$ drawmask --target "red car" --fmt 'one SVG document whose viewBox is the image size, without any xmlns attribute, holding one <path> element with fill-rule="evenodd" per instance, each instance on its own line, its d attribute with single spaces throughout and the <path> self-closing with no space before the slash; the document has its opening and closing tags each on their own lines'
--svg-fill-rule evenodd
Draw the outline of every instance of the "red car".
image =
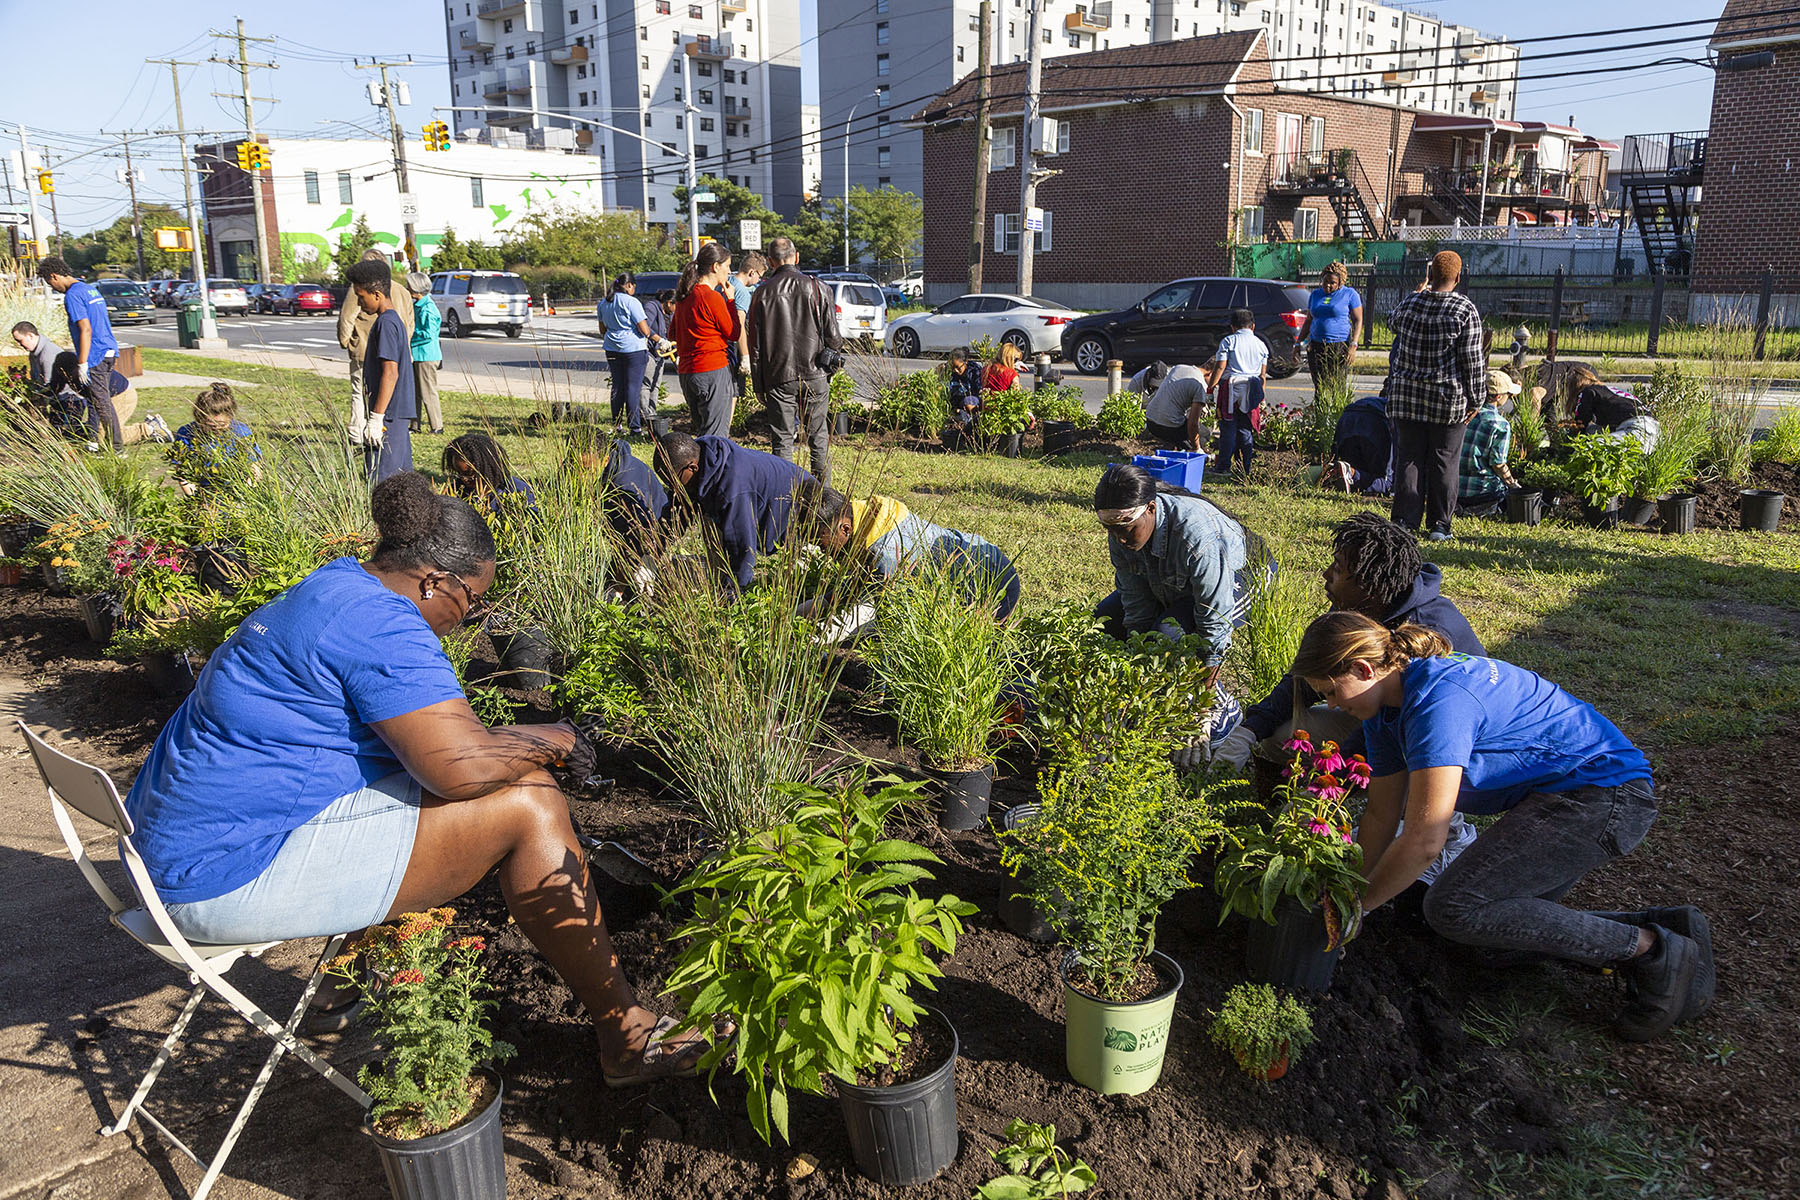
<svg viewBox="0 0 1800 1200">
<path fill-rule="evenodd" d="M 281 287 L 271 302 L 270 312 L 277 314 L 286 313 L 292 315 L 307 313 L 331 314 L 337 306 L 329 289 L 322 285 L 312 284 L 294 284 Z"/>
</svg>

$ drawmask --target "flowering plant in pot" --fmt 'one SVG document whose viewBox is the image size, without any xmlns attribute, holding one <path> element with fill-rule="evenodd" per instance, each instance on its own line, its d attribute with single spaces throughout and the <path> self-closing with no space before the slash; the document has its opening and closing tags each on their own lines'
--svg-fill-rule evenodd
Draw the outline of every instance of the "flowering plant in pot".
<svg viewBox="0 0 1800 1200">
<path fill-rule="evenodd" d="M 32 557 L 53 572 L 67 590 L 73 595 L 92 595 L 107 590 L 111 581 L 111 572 L 106 555 L 111 526 L 103 520 L 71 516 L 52 524 L 47 533 L 32 549 Z"/>
<path fill-rule="evenodd" d="M 412 1194 L 398 1161 L 426 1155 L 457 1160 L 468 1176 L 491 1182 L 491 1195 L 504 1192 L 504 1157 L 498 1116 L 501 1094 L 499 1080 L 482 1069 L 513 1056 L 513 1046 L 492 1038 L 485 1022 L 496 1004 L 480 965 L 486 942 L 481 938 L 453 934 L 454 910 L 437 907 L 426 912 L 404 914 L 397 923 L 370 928 L 355 950 L 328 963 L 328 972 L 359 987 L 367 1004 L 364 1015 L 385 1055 L 380 1063 L 364 1066 L 357 1078 L 373 1100 L 367 1120 L 383 1156 L 392 1190 L 398 1198 Z"/>
<path fill-rule="evenodd" d="M 165 618 L 201 592 L 198 582 L 188 570 L 189 551 L 179 545 L 146 537 L 119 537 L 109 543 L 106 549 L 106 560 L 112 576 L 112 588 L 119 594 L 125 619 L 134 624 Z"/>
<path fill-rule="evenodd" d="M 1309 1013 L 1302 1004 L 1265 983 L 1242 983 L 1229 990 L 1211 1025 L 1210 1036 L 1214 1044 L 1231 1051 L 1242 1069 L 1253 1078 L 1272 1081 L 1283 1076 L 1294 1059 L 1315 1039 Z"/>
<path fill-rule="evenodd" d="M 736 1033 L 716 1044 L 700 1064 L 714 1074 L 729 1059 L 747 1087 L 748 1116 L 760 1137 L 789 1139 L 789 1089 L 823 1095 L 829 1079 L 838 1088 L 859 1169 L 882 1183 L 920 1183 L 954 1159 L 957 1148 L 954 1093 L 955 1033 L 941 1017 L 921 1026 L 927 1012 L 911 994 L 943 974 L 934 957 L 951 955 L 973 906 L 950 895 L 922 898 L 914 885 L 931 882 L 936 856 L 921 846 L 884 836 L 894 810 L 920 801 L 919 785 L 860 778 L 838 789 L 785 785 L 796 806 L 788 824 L 744 838 L 714 862 L 700 866 L 677 890 L 692 894 L 694 917 L 676 935 L 684 943 L 666 987 L 687 1003 L 686 1028 L 713 1029 L 722 1018 L 736 1023 Z M 864 1109 L 905 1108 L 900 1121 L 871 1123 Z M 918 1134 L 915 1142 L 878 1143 L 876 1128 Z"/>
<path fill-rule="evenodd" d="M 22 581 L 24 571 L 29 564 L 24 558 L 7 556 L 0 556 L 0 586 L 18 586 Z"/>
</svg>

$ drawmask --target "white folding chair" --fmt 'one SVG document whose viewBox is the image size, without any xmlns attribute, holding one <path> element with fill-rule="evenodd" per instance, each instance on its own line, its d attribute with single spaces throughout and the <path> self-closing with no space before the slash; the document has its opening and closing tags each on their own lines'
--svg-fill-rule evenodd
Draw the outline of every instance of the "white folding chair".
<svg viewBox="0 0 1800 1200">
<path fill-rule="evenodd" d="M 291 1052 L 366 1109 L 371 1102 L 368 1094 L 297 1039 L 294 1034 L 321 979 L 324 965 L 339 953 L 346 935 L 331 937 L 309 975 L 299 999 L 285 1024 L 279 1024 L 223 978 L 241 957 L 257 958 L 282 942 L 234 944 L 192 944 L 175 928 L 131 839 L 134 827 L 108 774 L 52 748 L 21 722 L 17 722 L 48 791 L 53 817 L 77 866 L 109 911 L 112 923 L 168 964 L 187 973 L 193 989 L 155 1058 L 119 1118 L 99 1131 L 108 1137 L 123 1132 L 136 1115 L 206 1171 L 191 1200 L 205 1200 L 284 1053 Z M 144 1107 L 144 1101 L 165 1064 L 175 1052 L 195 1011 L 209 990 L 275 1043 L 211 1162 L 206 1162 Z M 139 902 L 132 904 L 114 894 L 87 854 L 68 812 L 71 808 L 111 830 L 117 837 L 120 857 Z"/>
</svg>

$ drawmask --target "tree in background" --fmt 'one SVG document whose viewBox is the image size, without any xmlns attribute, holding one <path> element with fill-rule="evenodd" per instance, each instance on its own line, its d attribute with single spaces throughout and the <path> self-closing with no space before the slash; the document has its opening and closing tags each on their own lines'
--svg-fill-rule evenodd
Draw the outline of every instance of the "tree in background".
<svg viewBox="0 0 1800 1200">
<path fill-rule="evenodd" d="M 78 271 L 91 272 L 103 266 L 115 267 L 136 273 L 136 247 L 128 213 L 106 227 L 67 241 L 63 257 Z M 155 247 L 153 230 L 159 227 L 188 227 L 186 219 L 174 207 L 158 204 L 140 205 L 140 220 L 144 233 L 145 266 L 149 277 L 164 277 L 188 274 L 191 254 L 164 251 Z"/>
<path fill-rule="evenodd" d="M 804 202 L 788 233 L 795 243 L 802 266 L 820 269 L 826 269 L 839 265 L 841 260 L 841 198 L 826 203 L 815 195 Z"/>
<path fill-rule="evenodd" d="M 456 236 L 453 230 L 447 229 L 429 256 L 429 269 L 433 271 L 449 271 L 470 269 L 465 246 Z"/>
<path fill-rule="evenodd" d="M 534 210 L 521 220 L 499 249 L 499 257 L 508 266 L 559 267 L 581 269 L 598 278 L 620 271 L 668 270 L 681 266 L 679 252 L 666 245 L 661 235 L 645 228 L 639 214 L 627 211 L 600 211 L 553 206 Z"/>
<path fill-rule="evenodd" d="M 712 193 L 716 200 L 700 205 L 700 233 L 733 248 L 734 252 L 740 249 L 740 221 L 757 220 L 762 223 L 762 241 L 765 248 L 774 237 L 792 234 L 781 217 L 766 207 L 760 194 L 744 186 L 703 174 L 698 180 L 699 191 Z M 682 215 L 684 227 L 688 203 L 688 190 L 684 184 L 674 189 L 676 211 Z"/>
<path fill-rule="evenodd" d="M 364 216 L 358 215 L 350 230 L 340 234 L 338 248 L 333 256 L 338 282 L 347 282 L 347 271 L 363 258 L 364 252 L 377 246 L 374 234 Z"/>
<path fill-rule="evenodd" d="M 863 261 L 884 262 L 899 261 L 904 274 L 910 261 L 918 256 L 923 227 L 923 203 L 917 195 L 887 186 L 871 191 L 857 185 L 851 192 L 850 234 L 853 245 L 860 248 Z"/>
</svg>

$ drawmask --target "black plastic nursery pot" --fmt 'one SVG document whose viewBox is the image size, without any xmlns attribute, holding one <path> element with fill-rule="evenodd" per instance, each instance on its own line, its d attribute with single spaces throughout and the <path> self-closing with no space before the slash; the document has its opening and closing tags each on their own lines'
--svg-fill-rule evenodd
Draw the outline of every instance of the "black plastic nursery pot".
<svg viewBox="0 0 1800 1200">
<path fill-rule="evenodd" d="M 868 1087 L 839 1081 L 836 1085 L 855 1164 L 864 1176 L 885 1186 L 907 1186 L 925 1183 L 955 1161 L 960 1146 L 955 1091 L 955 1071 L 960 1045 L 954 1026 L 936 1010 L 925 1009 L 925 1019 L 937 1021 L 950 1034 L 951 1048 L 948 1058 L 928 1075 L 910 1082 L 888 1087 Z"/>
<path fill-rule="evenodd" d="M 428 1137 L 405 1141 L 383 1137 L 366 1122 L 364 1126 L 379 1149 L 393 1200 L 503 1200 L 506 1191 L 504 1146 L 500 1118 L 504 1086 L 496 1076 L 494 1097 L 483 1111 L 457 1127 Z"/>
<path fill-rule="evenodd" d="M 1582 506 L 1585 519 L 1595 528 L 1606 529 L 1616 528 L 1620 521 L 1620 496 L 1610 497 L 1604 504 L 1596 504 L 1584 501 Z"/>
<path fill-rule="evenodd" d="M 51 566 L 47 561 L 42 564 L 42 572 L 46 587 L 51 595 L 61 597 L 69 594 L 64 568 Z"/>
<path fill-rule="evenodd" d="M 940 436 L 941 445 L 948 451 L 955 452 L 963 450 L 968 443 L 969 435 L 963 428 L 956 426 L 950 426 L 942 430 Z"/>
<path fill-rule="evenodd" d="M 524 690 L 548 687 L 551 682 L 550 666 L 552 651 L 548 638 L 542 630 L 527 628 L 508 634 L 490 634 L 499 657 L 499 670 L 497 681 L 504 686 Z"/>
<path fill-rule="evenodd" d="M 954 831 L 968 831 L 981 828 L 987 819 L 995 767 L 990 763 L 974 770 L 960 771 L 931 768 L 930 772 L 941 784 L 944 808 L 940 818 L 940 827 Z"/>
<path fill-rule="evenodd" d="M 1017 458 L 1021 456 L 1023 436 L 1022 432 L 999 436 L 995 442 L 995 453 L 1005 458 Z"/>
<path fill-rule="evenodd" d="M 658 439 L 664 438 L 671 432 L 672 422 L 670 418 L 662 417 L 653 417 L 650 423 L 653 436 Z"/>
<path fill-rule="evenodd" d="M 95 642 L 103 644 L 111 641 L 117 627 L 118 612 L 117 601 L 105 593 L 79 597 L 79 604 L 88 637 Z"/>
<path fill-rule="evenodd" d="M 1508 491 L 1506 499 L 1506 513 L 1509 522 L 1531 526 L 1539 523 L 1542 517 L 1543 497 L 1541 492 L 1519 489 Z"/>
<path fill-rule="evenodd" d="M 29 539 L 31 524 L 23 519 L 0 524 L 0 557 L 12 558 L 21 556 L 31 543 Z"/>
<path fill-rule="evenodd" d="M 833 414 L 833 427 L 832 431 L 834 436 L 843 437 L 849 436 L 852 432 L 852 414 L 846 411 L 841 411 Z"/>
<path fill-rule="evenodd" d="M 1073 449 L 1076 443 L 1076 425 L 1072 422 L 1045 421 L 1042 426 L 1043 448 L 1046 454 L 1064 453 Z"/>
<path fill-rule="evenodd" d="M 143 656 L 140 660 L 152 689 L 159 695 L 169 697 L 185 695 L 194 686 L 195 674 L 187 654 L 157 653 Z"/>
<path fill-rule="evenodd" d="M 1740 529 L 1747 531 L 1773 532 L 1777 530 L 1784 501 L 1784 494 L 1778 491 L 1763 489 L 1747 489 L 1739 492 Z"/>
<path fill-rule="evenodd" d="M 1289 989 L 1322 992 L 1328 990 L 1343 949 L 1327 951 L 1329 936 L 1322 914 L 1285 897 L 1276 907 L 1276 920 L 1273 925 L 1258 919 L 1250 919 L 1246 945 L 1246 968 L 1251 979 Z"/>
<path fill-rule="evenodd" d="M 1695 530 L 1697 519 L 1697 494 L 1680 493 L 1660 498 L 1656 503 L 1662 532 L 1666 534 L 1688 534 Z"/>
<path fill-rule="evenodd" d="M 1033 942 L 1050 943 L 1056 940 L 1055 932 L 1038 907 L 1027 895 L 1008 895 L 999 902 L 998 914 L 1007 928 L 1017 935 Z M 1030 826 L 1038 817 L 1042 807 L 1033 801 L 1014 805 L 1001 816 L 1001 824 L 1008 832 Z M 1029 880 L 1019 879 L 1014 882 L 1021 888 L 1029 886 Z"/>
<path fill-rule="evenodd" d="M 1638 526 L 1645 526 L 1656 520 L 1658 515 L 1657 501 L 1653 499 L 1645 499 L 1634 497 L 1626 497 L 1620 503 L 1620 518 L 1623 523 Z"/>
</svg>

